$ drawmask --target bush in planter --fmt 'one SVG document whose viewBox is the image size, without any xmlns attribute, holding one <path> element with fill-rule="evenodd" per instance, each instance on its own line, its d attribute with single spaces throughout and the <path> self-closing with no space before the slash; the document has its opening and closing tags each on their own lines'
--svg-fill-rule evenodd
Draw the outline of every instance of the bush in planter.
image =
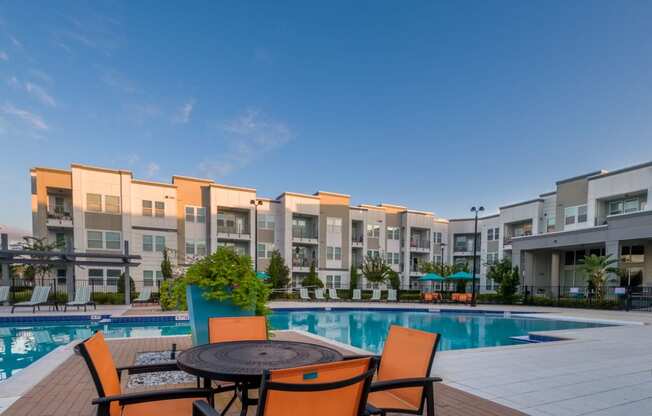
<svg viewBox="0 0 652 416">
<path fill-rule="evenodd" d="M 161 284 L 159 297 L 160 296 L 159 302 L 163 310 L 187 310 L 186 289 L 186 281 L 182 278 L 178 278 L 172 279 L 163 280 Z"/>
<path fill-rule="evenodd" d="M 216 300 L 221 302 L 230 301 L 236 306 L 246 310 L 251 310 L 257 315 L 267 315 L 269 311 L 267 304 L 271 290 L 265 282 L 257 277 L 252 267 L 251 257 L 238 255 L 231 247 L 220 247 L 217 251 L 197 261 L 191 265 L 183 279 L 185 284 L 201 287 L 205 291 L 203 295 L 206 300 Z"/>
</svg>

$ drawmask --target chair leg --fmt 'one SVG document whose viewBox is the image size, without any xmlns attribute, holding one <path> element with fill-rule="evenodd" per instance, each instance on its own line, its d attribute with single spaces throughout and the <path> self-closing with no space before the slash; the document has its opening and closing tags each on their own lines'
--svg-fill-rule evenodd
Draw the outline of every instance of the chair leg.
<svg viewBox="0 0 652 416">
<path fill-rule="evenodd" d="M 425 387 L 426 393 L 426 401 L 427 415 L 430 416 L 435 416 L 434 399 L 434 387 L 432 383 L 430 383 Z"/>
</svg>

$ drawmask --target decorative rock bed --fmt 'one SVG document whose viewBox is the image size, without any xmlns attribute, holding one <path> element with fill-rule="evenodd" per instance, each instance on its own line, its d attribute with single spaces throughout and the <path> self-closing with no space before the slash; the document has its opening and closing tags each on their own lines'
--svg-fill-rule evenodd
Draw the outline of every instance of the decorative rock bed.
<svg viewBox="0 0 652 416">
<path fill-rule="evenodd" d="M 196 377 L 181 371 L 172 371 L 170 372 L 162 372 L 139 374 L 129 376 L 127 387 L 152 386 L 171 384 L 192 384 L 196 383 Z M 138 353 L 135 360 L 134 365 L 155 364 L 174 362 L 171 358 L 173 352 L 169 349 L 168 351 L 148 352 Z"/>
</svg>

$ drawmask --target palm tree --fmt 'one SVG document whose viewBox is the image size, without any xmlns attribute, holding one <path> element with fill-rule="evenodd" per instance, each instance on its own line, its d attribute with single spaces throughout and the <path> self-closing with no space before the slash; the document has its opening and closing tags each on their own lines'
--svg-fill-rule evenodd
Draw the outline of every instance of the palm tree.
<svg viewBox="0 0 652 416">
<path fill-rule="evenodd" d="M 375 283 L 384 283 L 389 277 L 392 270 L 385 261 L 384 256 L 378 255 L 374 256 L 368 255 L 363 262 L 362 273 L 368 282 Z"/>
<path fill-rule="evenodd" d="M 596 295 L 596 299 L 600 302 L 604 299 L 606 282 L 609 274 L 614 273 L 618 273 L 618 268 L 613 266 L 618 262 L 618 259 L 611 259 L 611 255 L 603 256 L 599 256 L 594 254 L 584 257 L 580 262 L 580 270 L 584 272 L 588 278 L 589 285 L 593 287 Z"/>
</svg>

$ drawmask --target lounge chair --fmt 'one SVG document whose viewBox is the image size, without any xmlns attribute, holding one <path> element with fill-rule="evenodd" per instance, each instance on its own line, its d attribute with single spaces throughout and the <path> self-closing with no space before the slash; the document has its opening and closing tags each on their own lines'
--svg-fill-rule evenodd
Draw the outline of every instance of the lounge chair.
<svg viewBox="0 0 652 416">
<path fill-rule="evenodd" d="M 40 305 L 46 305 L 47 303 L 50 290 L 50 286 L 35 286 L 33 290 L 31 298 L 29 301 L 19 302 L 12 305 L 11 313 L 14 313 L 15 308 L 20 307 L 32 307 L 34 314 L 36 310 L 40 310 Z"/>
<path fill-rule="evenodd" d="M 338 297 L 337 293 L 337 290 L 332 288 L 331 288 L 329 289 L 328 290 L 328 297 L 332 300 L 342 300 Z"/>
<path fill-rule="evenodd" d="M 427 410 L 427 415 L 434 416 L 434 383 L 442 381 L 439 377 L 430 376 L 435 355 L 440 336 L 436 333 L 431 333 L 403 327 L 392 325 L 385 343 L 376 379 L 372 384 L 367 404 L 367 413 L 385 415 L 386 413 L 413 414 L 422 415 L 425 406 Z"/>
<path fill-rule="evenodd" d="M 381 290 L 379 289 L 373 289 L 372 294 L 371 301 L 380 301 L 381 299 Z"/>
<path fill-rule="evenodd" d="M 300 299 L 309 301 L 313 299 L 311 299 L 307 288 L 301 288 L 300 291 Z"/>
<path fill-rule="evenodd" d="M 9 292 L 10 287 L 8 286 L 0 286 L 0 305 L 4 304 L 4 303 L 9 301 L 9 296 L 10 290 Z"/>
<path fill-rule="evenodd" d="M 388 289 L 388 293 L 387 300 L 389 302 L 398 302 L 397 294 L 397 290 L 393 289 Z"/>
<path fill-rule="evenodd" d="M 134 304 L 150 303 L 151 301 L 152 289 L 149 287 L 144 287 L 139 293 L 138 297 L 131 302 Z"/>
<path fill-rule="evenodd" d="M 265 371 L 259 393 L 257 416 L 294 415 L 328 416 L 335 415 L 363 415 L 370 385 L 375 367 L 375 360 L 368 358 L 364 358 L 295 368 Z M 222 416 L 225 412 L 219 413 L 206 402 L 196 401 L 193 405 L 193 416 Z"/>
<path fill-rule="evenodd" d="M 326 298 L 324 296 L 324 290 L 318 288 L 314 290 L 315 299 L 318 300 L 326 300 Z"/>
<path fill-rule="evenodd" d="M 134 392 L 125 394 L 122 390 L 120 379 L 123 371 L 127 371 L 128 374 L 138 374 L 165 371 L 179 371 L 176 362 L 133 366 L 118 368 L 116 367 L 102 332 L 99 332 L 78 344 L 76 349 L 83 357 L 88 367 L 99 396 L 91 402 L 97 406 L 97 416 L 106 416 L 165 415 L 174 416 L 189 415 L 192 410 L 192 402 L 197 399 L 205 399 L 207 404 L 213 405 L 213 397 L 217 390 L 205 388 L 182 388 L 163 390 Z"/>
<path fill-rule="evenodd" d="M 352 298 L 352 300 L 360 301 L 361 299 L 361 289 L 353 289 Z"/>
<path fill-rule="evenodd" d="M 91 287 L 89 286 L 78 287 L 75 293 L 75 297 L 73 301 L 66 303 L 64 307 L 64 312 L 66 312 L 68 307 L 76 307 L 78 311 L 83 305 L 85 313 L 87 310 L 87 306 L 93 306 L 96 310 L 96 305 L 94 301 L 91 300 Z"/>
</svg>

